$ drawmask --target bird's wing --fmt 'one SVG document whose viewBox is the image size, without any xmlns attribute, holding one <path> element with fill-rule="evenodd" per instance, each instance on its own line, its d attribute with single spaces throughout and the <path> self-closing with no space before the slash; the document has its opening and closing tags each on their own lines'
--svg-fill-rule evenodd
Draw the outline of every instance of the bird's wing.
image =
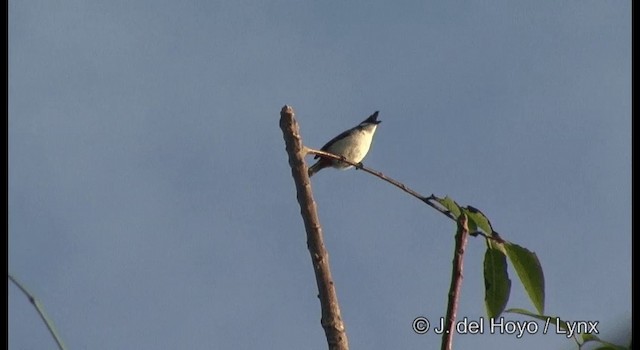
<svg viewBox="0 0 640 350">
<path fill-rule="evenodd" d="M 321 149 L 321 151 L 323 151 L 328 152 L 327 149 L 337 141 L 353 133 L 358 127 L 355 127 L 350 129 L 343 132 L 326 143 Z M 315 159 L 319 158 L 319 155 L 317 155 L 313 158 Z"/>
</svg>

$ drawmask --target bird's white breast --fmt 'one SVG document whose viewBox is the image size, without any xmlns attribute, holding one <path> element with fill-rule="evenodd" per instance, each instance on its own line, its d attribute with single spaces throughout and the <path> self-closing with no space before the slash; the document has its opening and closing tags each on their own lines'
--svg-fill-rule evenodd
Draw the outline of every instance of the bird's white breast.
<svg viewBox="0 0 640 350">
<path fill-rule="evenodd" d="M 347 159 L 355 163 L 361 162 L 369 151 L 377 125 L 374 124 L 365 126 L 364 128 L 356 129 L 346 137 L 337 141 L 332 145 L 331 145 L 327 151 L 339 155 L 343 156 Z M 338 162 L 338 164 L 334 162 L 333 166 L 339 168 L 347 168 L 351 167 L 350 165 Z"/>
</svg>

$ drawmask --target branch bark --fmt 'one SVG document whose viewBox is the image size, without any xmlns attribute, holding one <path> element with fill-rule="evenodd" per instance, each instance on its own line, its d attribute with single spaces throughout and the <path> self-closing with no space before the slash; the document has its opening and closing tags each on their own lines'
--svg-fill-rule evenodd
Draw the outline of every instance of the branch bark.
<svg viewBox="0 0 640 350">
<path fill-rule="evenodd" d="M 457 313 L 459 299 L 463 276 L 463 261 L 466 244 L 468 240 L 469 231 L 468 226 L 468 220 L 465 214 L 461 214 L 457 221 L 457 232 L 455 238 L 455 246 L 453 264 L 451 283 L 450 287 L 445 326 L 441 346 L 442 350 L 452 350 L 453 337 L 455 330 L 454 326 Z"/>
<path fill-rule="evenodd" d="M 325 333 L 330 350 L 348 350 L 348 341 L 344 324 L 342 320 L 337 296 L 330 269 L 328 253 L 324 245 L 321 227 L 319 221 L 316 205 L 313 196 L 304 158 L 307 152 L 302 143 L 298 125 L 293 110 L 290 106 L 285 105 L 280 112 L 280 126 L 282 130 L 296 191 L 307 236 L 307 243 L 314 269 L 318 289 L 322 315 L 321 323 Z"/>
</svg>

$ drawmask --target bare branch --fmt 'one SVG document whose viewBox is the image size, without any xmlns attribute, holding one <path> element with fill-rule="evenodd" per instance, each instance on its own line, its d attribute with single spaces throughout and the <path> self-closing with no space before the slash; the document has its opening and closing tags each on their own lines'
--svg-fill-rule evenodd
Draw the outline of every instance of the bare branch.
<svg viewBox="0 0 640 350">
<path fill-rule="evenodd" d="M 357 169 L 362 170 L 391 184 L 435 209 L 452 220 L 457 221 L 455 215 L 441 205 L 436 201 L 437 197 L 432 194 L 428 197 L 421 194 L 402 183 L 374 169 L 366 167 L 361 163 L 355 163 L 342 156 L 337 155 L 327 152 L 306 147 L 304 152 L 318 155 L 322 157 L 338 160 L 353 166 Z M 470 233 L 474 236 L 480 235 L 487 239 L 493 240 L 503 244 L 504 241 L 495 230 L 488 234 L 479 231 Z"/>
<path fill-rule="evenodd" d="M 286 105 L 281 109 L 280 127 L 283 133 L 291 169 L 297 192 L 297 197 L 305 227 L 307 236 L 307 243 L 314 268 L 321 306 L 322 316 L 321 323 L 324 329 L 330 350 L 348 350 L 348 341 L 344 324 L 341 318 L 338 300 L 330 270 L 328 253 L 324 245 L 322 232 L 304 158 L 306 154 L 306 149 L 302 144 L 298 124 L 294 117 L 294 112 L 292 108 Z"/>
<path fill-rule="evenodd" d="M 434 202 L 435 196 L 426 197 L 411 189 L 402 183 L 381 173 L 373 169 L 366 167 L 361 163 L 355 163 L 348 160 L 344 157 L 323 151 L 306 148 L 307 152 L 331 159 L 342 161 L 346 163 L 377 177 L 395 186 L 414 197 L 429 205 L 443 214 L 454 220 L 456 220 L 452 213 L 442 207 L 436 202 Z"/>
<path fill-rule="evenodd" d="M 457 223 L 458 228 L 455 238 L 455 246 L 453 264 L 452 275 L 447 308 L 446 321 L 442 341 L 441 350 L 451 350 L 453 340 L 455 319 L 457 314 L 458 304 L 462 282 L 463 274 L 463 263 L 464 255 L 469 233 L 467 216 L 464 213 L 459 216 Z"/>
</svg>

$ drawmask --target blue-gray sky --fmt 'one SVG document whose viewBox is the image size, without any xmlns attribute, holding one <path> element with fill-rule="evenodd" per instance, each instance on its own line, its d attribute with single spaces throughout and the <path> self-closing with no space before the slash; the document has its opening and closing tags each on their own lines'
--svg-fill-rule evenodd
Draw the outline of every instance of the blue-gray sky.
<svg viewBox="0 0 640 350">
<path fill-rule="evenodd" d="M 38 1 L 9 1 L 9 270 L 38 296 L 70 349 L 326 349 L 314 277 L 278 120 L 283 104 L 294 106 L 305 144 L 314 148 L 378 110 L 382 121 L 365 164 L 400 180 L 421 193 L 452 196 L 458 203 L 480 207 L 504 237 L 537 253 L 546 274 L 546 312 L 570 320 L 597 320 L 601 338 L 615 341 L 626 340 L 631 316 L 631 1 L 327 1 Z M 417 315 L 435 320 L 445 313 L 453 247 L 454 223 L 418 201 L 364 173 L 329 169 L 313 177 L 314 191 L 350 343 L 353 349 L 412 349 L 437 347 L 441 339 L 432 333 L 417 335 L 410 330 Z M 8 286 L 10 349 L 54 349 L 54 344 L 31 305 L 12 284 Z M 483 240 L 470 239 L 458 318 L 478 319 L 484 316 L 482 268 Z M 564 335 L 456 335 L 456 348 L 576 348 Z M 513 288 L 508 306 L 534 310 L 512 269 Z M 508 321 L 528 319 L 506 314 Z"/>
</svg>

